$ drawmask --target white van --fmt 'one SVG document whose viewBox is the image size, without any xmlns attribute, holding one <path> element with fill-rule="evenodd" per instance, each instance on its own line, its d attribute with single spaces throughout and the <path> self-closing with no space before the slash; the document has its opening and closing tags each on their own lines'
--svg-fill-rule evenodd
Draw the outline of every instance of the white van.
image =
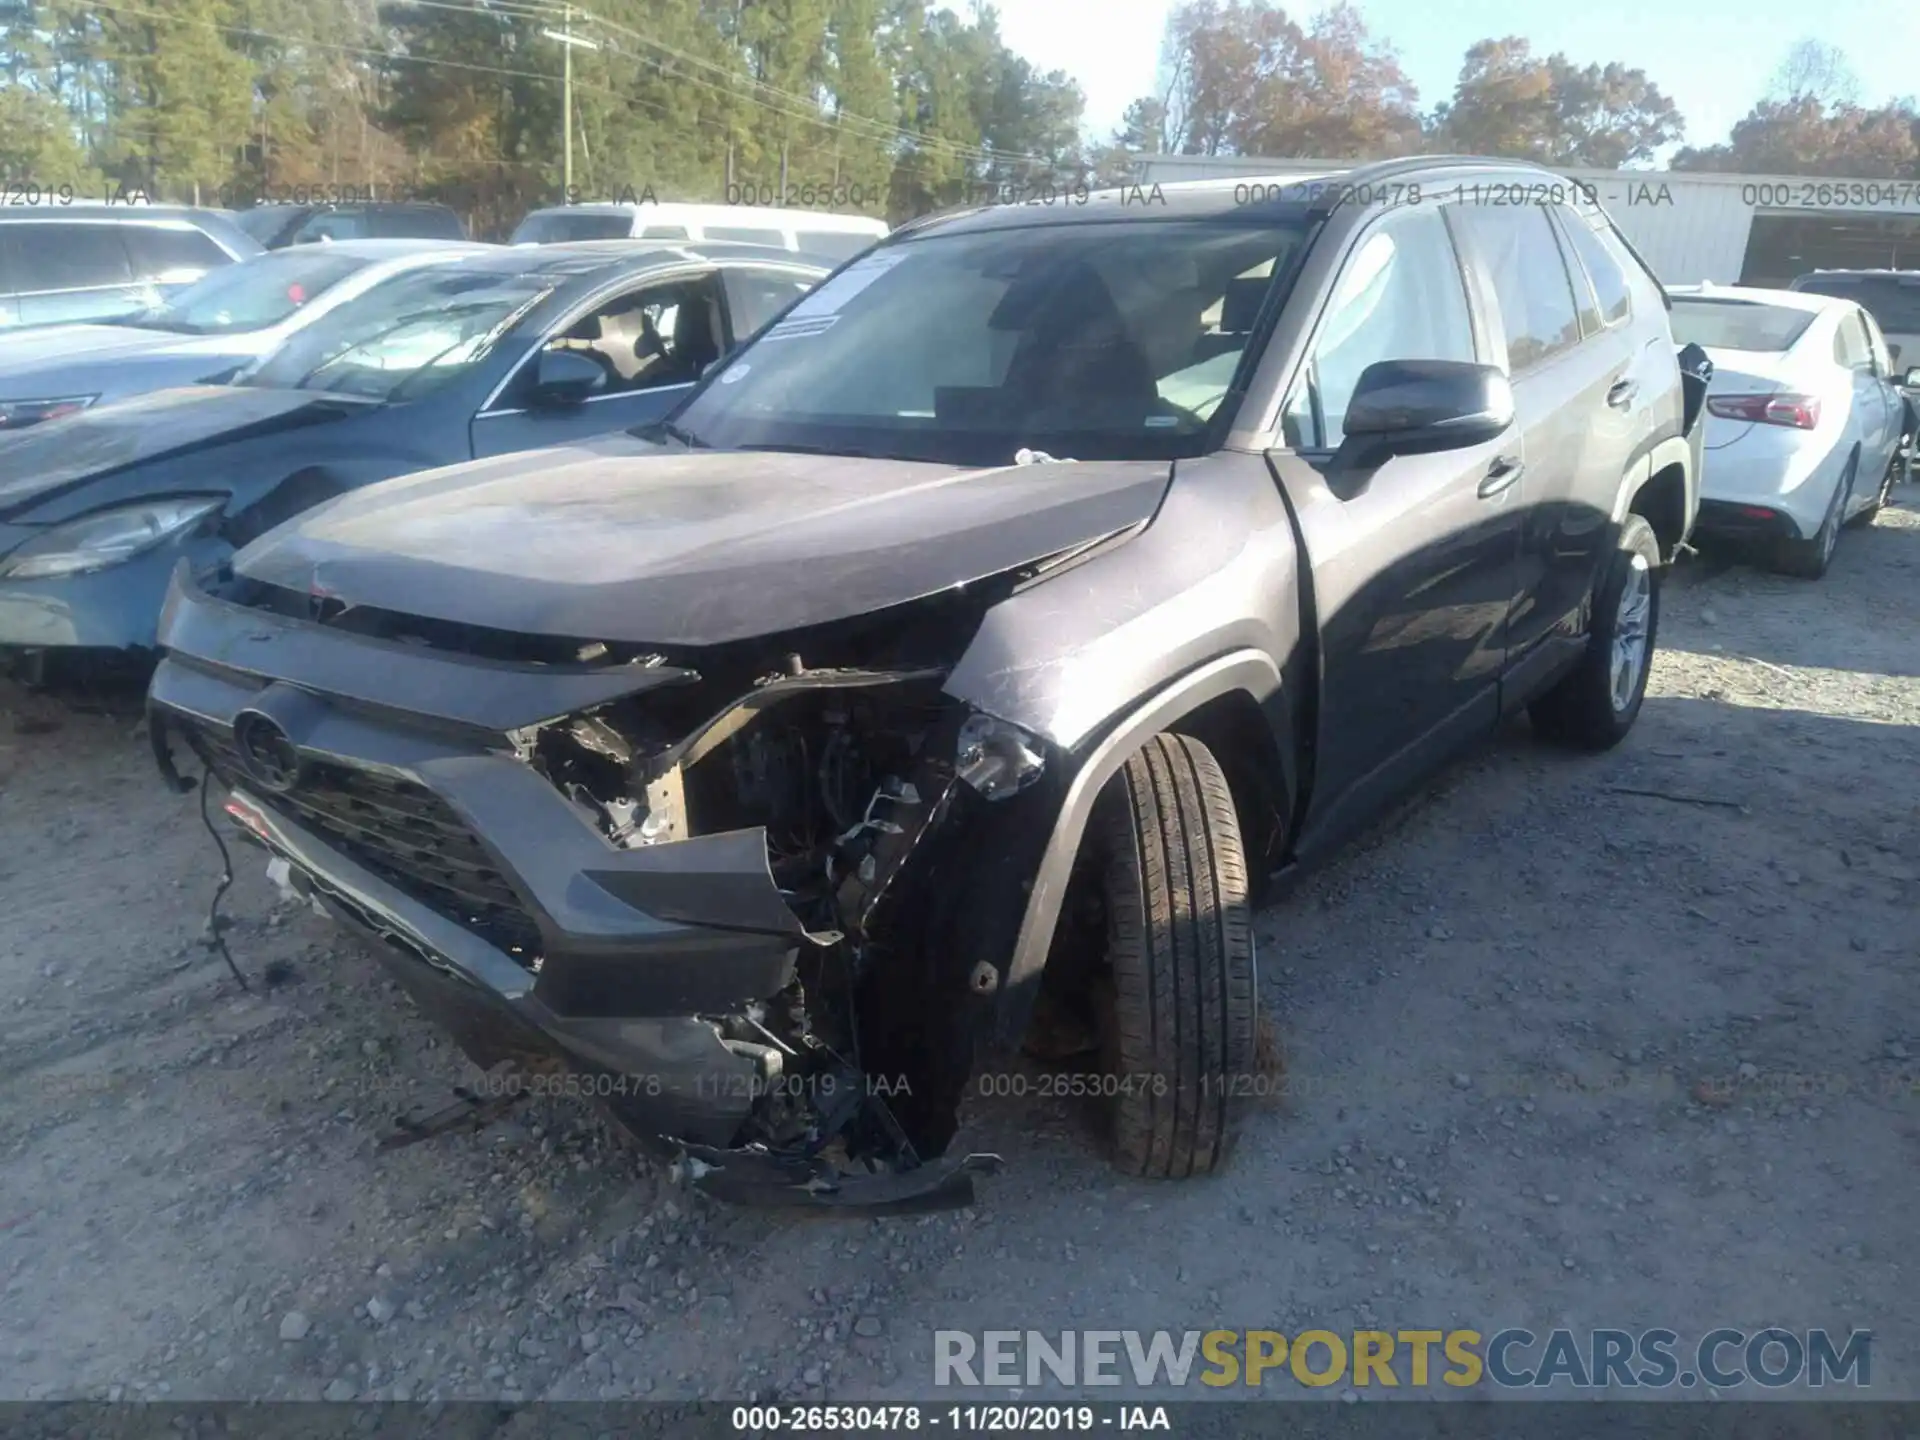
<svg viewBox="0 0 1920 1440">
<path fill-rule="evenodd" d="M 623 238 L 675 241 L 729 241 L 781 248 L 837 261 L 853 257 L 889 233 L 885 222 L 871 217 L 789 208 L 699 203 L 586 203 L 536 209 L 523 218 L 512 234 L 510 244 L 537 244 Z"/>
</svg>

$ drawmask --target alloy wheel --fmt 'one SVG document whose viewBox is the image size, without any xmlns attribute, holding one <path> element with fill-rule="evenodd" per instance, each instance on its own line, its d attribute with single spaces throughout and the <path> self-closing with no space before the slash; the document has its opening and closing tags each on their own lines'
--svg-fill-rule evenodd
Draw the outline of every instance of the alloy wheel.
<svg viewBox="0 0 1920 1440">
<path fill-rule="evenodd" d="M 1620 594 L 1612 633 L 1611 698 L 1615 713 L 1624 713 L 1633 703 L 1648 657 L 1653 582 L 1645 559 L 1635 554 Z"/>
</svg>

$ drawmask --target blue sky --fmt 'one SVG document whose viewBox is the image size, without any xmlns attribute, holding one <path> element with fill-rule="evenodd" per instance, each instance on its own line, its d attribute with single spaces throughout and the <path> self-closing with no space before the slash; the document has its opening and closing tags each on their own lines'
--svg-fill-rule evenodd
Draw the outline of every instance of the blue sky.
<svg viewBox="0 0 1920 1440">
<path fill-rule="evenodd" d="M 1621 61 L 1644 70 L 1676 103 L 1688 122 L 1687 143 L 1716 143 L 1754 103 L 1790 42 L 1808 34 L 1842 48 L 1860 79 L 1863 102 L 1872 103 L 1920 91 L 1920 10 L 1909 0 L 1822 0 L 1816 5 L 1778 0 L 1629 0 L 1544 4 L 1519 0 L 1359 0 L 1372 31 L 1393 41 L 1425 109 L 1450 95 L 1465 48 L 1477 39 L 1514 33 L 1527 37 L 1540 55 L 1560 50 L 1579 63 Z M 1009 45 L 1045 69 L 1062 69 L 1077 79 L 1088 97 L 1087 120 L 1094 137 L 1104 138 L 1131 99 L 1152 89 L 1163 22 L 1173 0 L 996 0 Z M 1285 7 L 1302 19 L 1320 7 L 1303 3 Z"/>
</svg>

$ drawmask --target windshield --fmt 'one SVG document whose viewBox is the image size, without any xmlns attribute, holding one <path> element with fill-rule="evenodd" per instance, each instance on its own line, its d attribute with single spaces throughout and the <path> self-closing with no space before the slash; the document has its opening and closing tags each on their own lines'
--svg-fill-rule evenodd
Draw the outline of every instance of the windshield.
<svg viewBox="0 0 1920 1440">
<path fill-rule="evenodd" d="M 512 233 L 511 243 L 555 243 L 628 237 L 632 230 L 632 220 L 628 215 L 587 212 L 553 211 L 528 215 Z"/>
<path fill-rule="evenodd" d="M 1209 428 L 1273 275 L 1300 242 L 1301 230 L 1288 223 L 1138 221 L 1063 225 L 931 236 L 882 247 L 839 273 L 763 334 L 690 402 L 676 422 L 705 444 L 889 456 L 977 465 L 1007 464 L 1025 447 L 1059 459 L 1170 458 L 1204 452 Z"/>
<path fill-rule="evenodd" d="M 330 253 L 275 252 L 216 270 L 159 304 L 121 319 L 119 324 L 191 335 L 219 335 L 248 332 L 276 325 L 367 265 L 367 259 Z"/>
<path fill-rule="evenodd" d="M 1815 318 L 1814 312 L 1753 302 L 1726 300 L 1695 300 L 1675 296 L 1671 312 L 1671 329 L 1676 344 L 1697 343 L 1704 347 L 1760 352 L 1783 352 L 1790 348 Z"/>
<path fill-rule="evenodd" d="M 416 397 L 453 380 L 484 360 L 499 340 L 528 309 L 551 291 L 555 282 L 544 274 L 477 272 L 451 265 L 428 267 L 398 275 L 374 287 L 297 333 L 240 382 L 262 387 L 319 390 L 389 401 Z"/>
<path fill-rule="evenodd" d="M 1797 287 L 1803 291 L 1842 297 L 1856 302 L 1870 313 L 1883 331 L 1909 334 L 1920 333 L 1920 274 L 1909 276 L 1810 276 L 1799 281 Z"/>
</svg>

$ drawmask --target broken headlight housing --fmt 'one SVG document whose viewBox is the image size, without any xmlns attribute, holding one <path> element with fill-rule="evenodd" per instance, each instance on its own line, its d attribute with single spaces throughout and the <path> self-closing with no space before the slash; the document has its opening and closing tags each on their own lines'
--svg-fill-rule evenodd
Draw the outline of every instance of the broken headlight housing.
<svg viewBox="0 0 1920 1440">
<path fill-rule="evenodd" d="M 99 398 L 97 394 L 30 399 L 0 400 L 0 431 L 14 431 L 45 421 L 76 413 L 89 407 Z"/>
<path fill-rule="evenodd" d="M 0 578 L 17 580 L 57 578 L 100 570 L 127 561 L 195 525 L 222 507 L 223 498 L 215 496 L 186 496 L 152 500 L 102 511 L 49 528 L 0 561 Z"/>
<path fill-rule="evenodd" d="M 956 748 L 956 774 L 983 797 L 992 800 L 1004 799 L 1026 788 L 1041 776 L 1045 768 L 1044 743 L 1023 728 L 978 710 L 967 717 L 959 729 Z"/>
</svg>

